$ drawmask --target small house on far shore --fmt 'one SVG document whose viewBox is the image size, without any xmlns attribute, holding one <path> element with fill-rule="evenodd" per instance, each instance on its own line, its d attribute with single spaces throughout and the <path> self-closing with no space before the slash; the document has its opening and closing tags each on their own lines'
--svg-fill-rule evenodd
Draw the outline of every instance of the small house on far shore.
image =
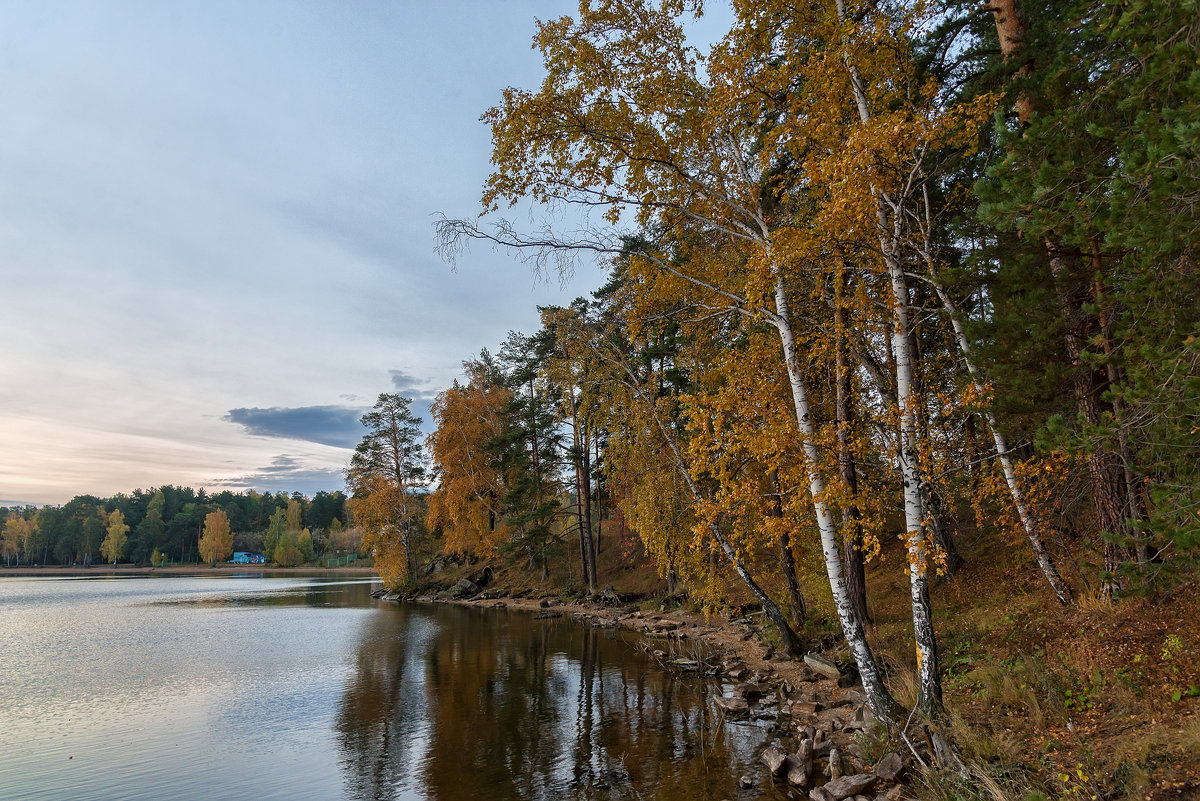
<svg viewBox="0 0 1200 801">
<path fill-rule="evenodd" d="M 247 552 L 235 552 L 229 562 L 235 564 L 265 564 L 265 556 L 261 554 L 255 554 Z"/>
</svg>

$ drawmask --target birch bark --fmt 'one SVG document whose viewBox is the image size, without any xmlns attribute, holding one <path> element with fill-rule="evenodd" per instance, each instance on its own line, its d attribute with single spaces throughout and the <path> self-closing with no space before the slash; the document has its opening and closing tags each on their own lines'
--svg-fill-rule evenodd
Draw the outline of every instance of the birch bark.
<svg viewBox="0 0 1200 801">
<path fill-rule="evenodd" d="M 989 409 L 985 409 L 982 414 L 991 432 L 1003 474 L 1015 507 L 1040 569 L 1061 604 L 1066 605 L 1071 601 L 1070 589 L 1061 576 L 1043 541 L 1033 516 L 1028 508 L 1022 486 L 1014 468 L 1009 447 L 994 413 Z M 979 372 L 972 355 L 972 349 L 965 333 L 955 305 L 939 282 L 933 277 L 931 270 L 929 281 L 941 301 L 950 321 L 959 350 L 976 392 L 982 394 L 984 389 L 979 380 Z"/>
<path fill-rule="evenodd" d="M 913 391 L 911 340 L 912 328 L 909 316 L 909 291 L 899 248 L 903 225 L 899 201 L 889 198 L 877 187 L 872 187 L 880 250 L 891 285 L 892 354 L 895 361 L 896 401 L 899 417 L 900 443 L 898 454 L 903 493 L 911 604 L 917 665 L 918 693 L 917 706 L 929 716 L 938 712 L 943 707 L 936 638 L 933 628 L 928 578 L 929 552 L 924 499 L 922 488 L 924 478 L 920 467 L 915 408 L 918 400 Z M 864 126 L 870 122 L 871 114 L 865 84 L 847 49 L 843 56 L 860 122 Z M 845 0 L 837 0 L 838 21 L 846 21 Z M 889 216 L 889 202 L 894 206 Z"/>
</svg>

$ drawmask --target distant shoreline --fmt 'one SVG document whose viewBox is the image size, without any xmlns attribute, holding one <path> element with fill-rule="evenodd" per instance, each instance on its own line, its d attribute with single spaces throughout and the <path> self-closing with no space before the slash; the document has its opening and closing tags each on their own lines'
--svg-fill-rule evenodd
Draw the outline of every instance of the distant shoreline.
<svg viewBox="0 0 1200 801">
<path fill-rule="evenodd" d="M 234 565 L 224 564 L 213 567 L 201 564 L 168 566 L 155 568 L 132 565 L 119 565 L 115 567 L 106 564 L 87 567 L 70 566 L 18 567 L 0 567 L 0 578 L 7 577 L 50 576 L 56 577 L 137 576 L 172 576 L 191 575 L 204 576 L 269 573 L 302 576 L 346 575 L 375 576 L 374 568 L 358 567 L 325 568 L 321 567 L 272 567 L 268 565 Z"/>
</svg>

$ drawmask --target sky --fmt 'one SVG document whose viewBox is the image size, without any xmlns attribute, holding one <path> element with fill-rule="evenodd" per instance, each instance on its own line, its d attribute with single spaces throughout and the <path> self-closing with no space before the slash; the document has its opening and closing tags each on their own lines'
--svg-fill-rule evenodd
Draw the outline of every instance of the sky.
<svg viewBox="0 0 1200 801">
<path fill-rule="evenodd" d="M 0 0 L 0 332 L 0 504 L 60 504 L 81 493 L 101 496 L 164 485 L 306 493 L 344 488 L 343 471 L 364 430 L 358 419 L 383 391 L 405 394 L 429 427 L 428 404 L 461 373 L 461 362 L 501 342 L 509 330 L 535 331 L 538 305 L 563 304 L 600 286 L 602 269 L 585 265 L 570 281 L 540 280 L 509 254 L 475 245 L 451 269 L 435 252 L 436 216 L 474 217 L 489 169 L 490 135 L 478 118 L 508 86 L 536 89 L 543 75 L 539 53 L 530 48 L 536 21 L 576 12 L 577 3 L 554 0 L 323 0 L 171 0 L 59 0 L 53 3 Z M 518 207 L 517 218 L 541 213 Z"/>
</svg>

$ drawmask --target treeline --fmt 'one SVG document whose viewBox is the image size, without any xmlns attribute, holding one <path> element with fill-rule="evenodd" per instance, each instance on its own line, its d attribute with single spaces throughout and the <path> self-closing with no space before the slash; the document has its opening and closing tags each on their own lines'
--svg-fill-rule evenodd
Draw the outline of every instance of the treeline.
<svg viewBox="0 0 1200 801">
<path fill-rule="evenodd" d="M 620 510 L 668 580 L 715 602 L 737 589 L 758 599 L 793 654 L 807 607 L 798 575 L 820 571 L 877 718 L 888 723 L 903 719 L 869 643 L 864 565 L 889 537 L 902 541 L 915 641 L 918 707 L 933 720 L 941 708 L 941 674 L 930 599 L 932 578 L 959 569 L 958 535 L 967 529 L 1020 542 L 1048 597 L 1066 605 L 1085 595 L 1108 603 L 1130 593 L 1159 593 L 1193 568 L 1200 530 L 1200 282 L 1196 267 L 1200 198 L 1200 22 L 1193 3 L 1076 1 L 906 4 L 869 2 L 734 2 L 735 24 L 710 52 L 697 52 L 684 39 L 688 2 L 582 3 L 579 16 L 540 23 L 536 37 L 548 75 L 538 91 L 510 89 L 487 115 L 495 149 L 483 207 L 491 213 L 527 198 L 604 215 L 604 224 L 567 233 L 447 219 L 438 226 L 447 257 L 475 239 L 512 247 L 542 269 L 570 269 L 581 255 L 606 260 L 611 280 L 592 299 L 542 311 L 542 329 L 466 363 L 466 379 L 438 397 L 428 449 L 436 481 L 426 523 L 452 548 L 518 555 L 543 574 L 569 555 L 593 591 L 600 497 Z M 392 575 L 412 575 L 411 559 Z"/>
<path fill-rule="evenodd" d="M 104 498 L 81 494 L 62 506 L 1 508 L 0 558 L 10 565 L 88 565 L 116 560 L 144 565 L 204 561 L 199 549 L 208 516 L 214 513 L 225 516 L 230 550 L 264 553 L 269 561 L 278 561 L 274 554 L 281 541 L 291 542 L 297 553 L 284 549 L 284 562 L 296 564 L 327 552 L 354 552 L 360 545 L 361 532 L 347 526 L 346 495 L 340 491 L 317 493 L 310 499 L 298 494 L 223 491 L 212 495 L 205 491 L 167 485 L 157 488 Z M 110 532 L 119 533 L 120 547 L 114 550 Z"/>
</svg>

